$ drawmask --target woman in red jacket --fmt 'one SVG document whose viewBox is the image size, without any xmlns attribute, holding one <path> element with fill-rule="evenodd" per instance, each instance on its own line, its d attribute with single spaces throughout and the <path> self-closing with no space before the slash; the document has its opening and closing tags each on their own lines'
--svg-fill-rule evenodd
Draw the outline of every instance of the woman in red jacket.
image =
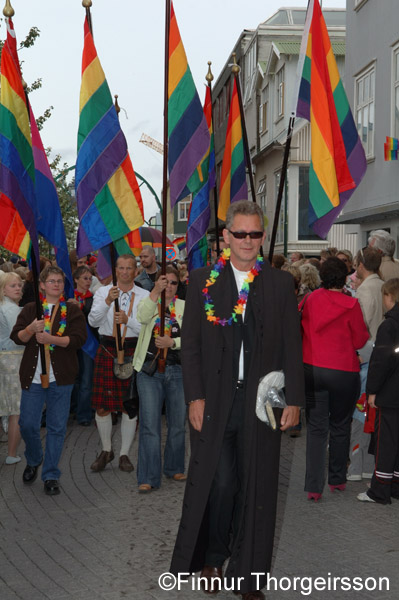
<svg viewBox="0 0 399 600">
<path fill-rule="evenodd" d="M 347 460 L 349 449 L 351 418 L 360 388 L 359 372 L 360 368 L 357 350 L 363 347 L 369 337 L 358 300 L 342 293 L 347 275 L 346 265 L 334 256 L 322 263 L 320 274 L 322 287 L 306 298 L 303 304 L 302 318 L 303 338 L 303 357 L 305 373 L 306 399 L 307 439 L 305 488 L 309 499 L 320 500 L 325 482 L 325 463 L 327 444 L 329 448 L 328 481 L 331 491 L 345 489 Z"/>
</svg>

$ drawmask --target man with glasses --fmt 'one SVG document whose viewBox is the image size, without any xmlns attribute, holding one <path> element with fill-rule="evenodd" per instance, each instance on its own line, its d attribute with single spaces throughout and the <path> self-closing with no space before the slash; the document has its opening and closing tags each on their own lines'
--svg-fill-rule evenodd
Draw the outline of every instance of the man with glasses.
<svg viewBox="0 0 399 600">
<path fill-rule="evenodd" d="M 116 327 L 120 326 L 125 358 L 133 356 L 141 326 L 136 317 L 138 303 L 149 295 L 149 292 L 135 285 L 134 280 L 136 273 L 136 261 L 134 256 L 129 254 L 118 257 L 116 265 L 117 286 L 111 284 L 99 288 L 95 294 L 93 304 L 88 319 L 90 326 L 98 328 L 100 343 L 95 360 L 92 399 L 92 404 L 96 411 L 95 419 L 102 446 L 102 450 L 90 467 L 92 471 L 99 472 L 105 469 L 106 465 L 114 459 L 114 453 L 111 442 L 112 428 L 112 412 L 122 411 L 121 430 L 121 446 L 119 460 L 119 470 L 130 473 L 134 468 L 128 456 L 135 434 L 138 417 L 130 418 L 123 406 L 123 401 L 130 386 L 130 378 L 123 380 L 116 377 L 113 372 L 114 358 L 116 358 Z M 119 300 L 119 311 L 115 310 L 115 299 Z"/>
<path fill-rule="evenodd" d="M 61 473 L 58 466 L 63 447 L 70 407 L 70 397 L 78 371 L 77 350 L 84 345 L 87 335 L 85 318 L 77 305 L 67 302 L 63 296 L 65 276 L 62 270 L 54 266 L 49 266 L 40 273 L 40 288 L 43 298 L 43 319 L 36 319 L 36 303 L 28 303 L 21 312 L 10 336 L 16 344 L 25 345 L 20 371 L 22 391 L 19 423 L 21 434 L 26 446 L 25 453 L 27 465 L 23 473 L 23 484 L 32 484 L 37 477 L 39 467 L 43 461 L 43 451 L 40 434 L 41 418 L 44 405 L 46 405 L 46 447 L 41 477 L 44 483 L 44 490 L 47 495 L 56 495 L 60 493 L 59 480 Z M 39 351 L 39 344 L 43 344 L 45 348 L 46 367 L 49 383 L 47 384 L 42 376 L 42 368 Z"/>
<path fill-rule="evenodd" d="M 193 271 L 190 276 L 182 334 L 182 361 L 185 398 L 188 405 L 191 430 L 191 456 L 181 521 L 170 569 L 173 574 L 201 571 L 201 582 L 205 592 L 215 593 L 226 585 L 247 600 L 259 600 L 265 598 L 262 592 L 271 564 L 276 509 L 281 432 L 298 423 L 300 407 L 303 403 L 304 389 L 300 328 L 293 279 L 290 274 L 270 267 L 259 255 L 265 237 L 263 214 L 256 202 L 239 201 L 232 204 L 228 210 L 223 237 L 230 249 L 225 250 L 213 270 L 207 267 Z M 282 411 L 276 411 L 277 431 L 273 431 L 254 414 L 259 379 L 270 372 L 284 370 L 287 407 Z M 230 561 L 224 576 L 222 569 L 227 557 Z"/>
</svg>

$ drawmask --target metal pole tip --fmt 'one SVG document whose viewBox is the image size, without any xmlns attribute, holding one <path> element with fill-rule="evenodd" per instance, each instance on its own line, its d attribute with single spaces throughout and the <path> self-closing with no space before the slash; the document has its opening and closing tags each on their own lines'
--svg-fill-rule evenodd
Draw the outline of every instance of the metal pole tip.
<svg viewBox="0 0 399 600">
<path fill-rule="evenodd" d="M 85 8 L 90 8 L 92 5 L 92 0 L 82 0 L 82 6 Z"/>
<path fill-rule="evenodd" d="M 14 16 L 15 12 L 11 4 L 10 0 L 6 0 L 6 3 L 3 10 L 3 14 L 6 18 L 10 18 Z"/>
</svg>

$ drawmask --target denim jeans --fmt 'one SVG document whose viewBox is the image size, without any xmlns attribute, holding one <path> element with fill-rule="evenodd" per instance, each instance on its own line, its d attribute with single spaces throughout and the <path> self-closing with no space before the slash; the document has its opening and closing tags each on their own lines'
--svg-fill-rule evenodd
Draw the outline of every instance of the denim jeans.
<svg viewBox="0 0 399 600">
<path fill-rule="evenodd" d="M 22 390 L 20 418 L 19 422 L 21 434 L 26 446 L 25 455 L 28 465 L 33 466 L 39 465 L 43 458 L 43 450 L 40 437 L 41 417 L 44 404 L 46 404 L 46 445 L 44 462 L 42 472 L 42 480 L 58 480 L 61 473 L 58 466 L 62 451 L 66 431 L 70 405 L 70 397 L 74 384 L 59 386 L 53 381 L 46 390 L 39 384 L 32 384 L 28 390 Z"/>
<path fill-rule="evenodd" d="M 91 401 L 93 381 L 94 361 L 86 352 L 81 349 L 79 349 L 77 353 L 79 364 L 79 373 L 73 389 L 71 401 L 71 411 L 76 413 L 76 418 L 78 423 L 87 422 L 91 422 L 92 418 L 92 410 Z"/>
<path fill-rule="evenodd" d="M 184 472 L 185 444 L 185 430 L 186 408 L 184 398 L 181 365 L 169 365 L 163 374 L 156 372 L 152 377 L 141 372 L 137 373 L 137 383 L 140 401 L 139 436 L 138 467 L 137 472 L 138 484 L 147 483 L 154 487 L 159 487 L 161 483 L 162 460 L 161 455 L 161 422 L 162 408 L 164 400 L 166 407 L 167 437 L 164 454 L 164 465 L 163 472 L 167 477 L 171 477 L 175 474 Z"/>
</svg>

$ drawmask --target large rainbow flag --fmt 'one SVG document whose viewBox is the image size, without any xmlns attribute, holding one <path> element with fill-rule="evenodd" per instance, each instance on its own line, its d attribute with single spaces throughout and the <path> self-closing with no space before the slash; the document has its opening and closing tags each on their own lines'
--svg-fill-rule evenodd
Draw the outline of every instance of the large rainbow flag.
<svg viewBox="0 0 399 600">
<path fill-rule="evenodd" d="M 201 165 L 201 169 L 208 171 L 204 174 L 205 178 L 205 182 L 197 193 L 193 198 L 190 209 L 188 220 L 186 240 L 187 240 L 188 266 L 189 270 L 201 267 L 207 265 L 208 245 L 206 235 L 209 226 L 211 213 L 209 201 L 210 190 L 215 186 L 215 159 L 214 142 L 212 118 L 212 108 L 211 89 L 207 85 L 204 106 L 204 112 L 210 135 L 210 144 L 209 149 Z"/>
<path fill-rule="evenodd" d="M 0 106 L 0 189 L 2 217 L 2 222 L 0 231 L 1 239 L 0 243 L 9 250 L 26 258 L 29 251 L 29 241 L 26 234 L 30 235 L 38 265 L 39 253 L 37 237 L 35 195 L 34 191 L 35 179 L 35 173 L 28 110 L 16 48 L 16 38 L 11 19 L 6 19 L 7 29 L 7 38 L 2 49 L 1 57 Z"/>
<path fill-rule="evenodd" d="M 227 212 L 230 204 L 236 201 L 248 199 L 248 193 L 246 181 L 246 174 L 245 159 L 243 139 L 241 118 L 237 88 L 235 77 L 234 78 L 232 96 L 226 134 L 225 149 L 223 158 L 220 182 L 219 202 L 218 211 L 218 218 L 225 221 Z"/>
<path fill-rule="evenodd" d="M 168 160 L 170 195 L 171 208 L 177 202 L 191 193 L 196 193 L 205 182 L 207 175 L 207 167 L 205 175 L 199 166 L 209 148 L 209 130 L 201 104 L 186 57 L 174 11 L 173 4 L 171 4 L 171 11 L 169 37 L 169 67 L 168 90 Z"/>
<path fill-rule="evenodd" d="M 327 29 L 318 0 L 310 0 L 305 25 L 298 68 L 301 77 L 296 115 L 311 121 L 311 159 L 309 175 L 309 190 L 310 202 L 309 223 L 315 233 L 324 239 L 334 222 L 365 174 L 366 168 L 366 157 L 353 118 L 344 88 L 340 78 Z"/>
<path fill-rule="evenodd" d="M 78 213 L 80 222 L 77 239 L 77 252 L 80 257 L 123 237 L 144 224 L 142 198 L 130 158 L 125 137 L 121 129 L 116 111 L 106 79 L 98 57 L 87 19 L 85 19 L 84 30 L 84 44 L 82 62 L 82 77 L 80 97 L 80 115 L 78 135 L 78 151 L 75 179 Z"/>
</svg>

